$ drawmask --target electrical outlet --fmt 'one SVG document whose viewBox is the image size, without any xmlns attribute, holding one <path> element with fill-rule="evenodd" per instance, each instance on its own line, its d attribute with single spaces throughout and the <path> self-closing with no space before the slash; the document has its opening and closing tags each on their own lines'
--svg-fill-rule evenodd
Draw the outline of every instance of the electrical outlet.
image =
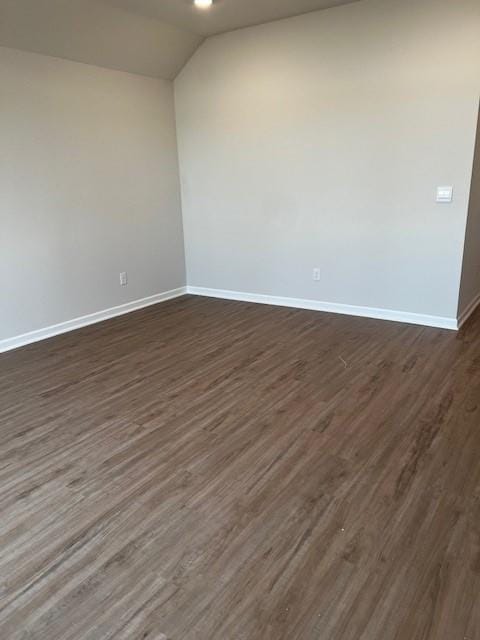
<svg viewBox="0 0 480 640">
<path fill-rule="evenodd" d="M 128 282 L 128 279 L 127 272 L 124 272 L 120 273 L 120 285 L 123 286 L 127 286 Z"/>
<path fill-rule="evenodd" d="M 319 268 L 314 268 L 313 271 L 313 280 L 316 281 L 320 281 L 321 277 L 321 273 Z"/>
</svg>

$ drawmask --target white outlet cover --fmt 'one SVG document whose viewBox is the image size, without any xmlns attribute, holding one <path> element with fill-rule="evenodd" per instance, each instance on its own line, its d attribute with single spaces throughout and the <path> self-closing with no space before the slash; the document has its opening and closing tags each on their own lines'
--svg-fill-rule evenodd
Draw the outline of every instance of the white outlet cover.
<svg viewBox="0 0 480 640">
<path fill-rule="evenodd" d="M 440 203 L 451 203 L 453 200 L 453 186 L 442 186 L 437 188 L 436 202 Z"/>
</svg>

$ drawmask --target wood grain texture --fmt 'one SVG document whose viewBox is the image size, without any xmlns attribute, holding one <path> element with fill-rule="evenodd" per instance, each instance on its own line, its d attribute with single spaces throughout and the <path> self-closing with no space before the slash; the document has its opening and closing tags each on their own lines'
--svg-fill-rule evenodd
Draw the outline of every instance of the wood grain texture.
<svg viewBox="0 0 480 640">
<path fill-rule="evenodd" d="M 385 322 L 185 296 L 179 299 L 0 356 L 0 639 L 15 640 L 480 640 L 480 313 L 458 333 Z"/>
</svg>

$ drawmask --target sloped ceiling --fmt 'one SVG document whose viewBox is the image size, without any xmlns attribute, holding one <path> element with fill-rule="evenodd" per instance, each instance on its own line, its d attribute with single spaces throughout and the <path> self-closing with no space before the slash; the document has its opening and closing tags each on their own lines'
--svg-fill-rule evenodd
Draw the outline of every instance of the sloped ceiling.
<svg viewBox="0 0 480 640">
<path fill-rule="evenodd" d="M 133 13 L 93 0 L 0 0 L 0 46 L 15 48 L 124 71 L 150 76 L 171 79 L 177 74 L 203 40 L 201 36 L 153 18 Z"/>
<path fill-rule="evenodd" d="M 124 71 L 168 79 L 174 78 L 201 43 L 207 36 L 248 26 L 343 4 L 347 4 L 359 0 L 214 0 L 214 6 L 208 11 L 196 9 L 192 0 L 0 0 L 0 46 L 15 48 Z"/>
<path fill-rule="evenodd" d="M 294 16 L 313 11 L 351 3 L 359 0 L 214 0 L 213 8 L 206 10 L 198 10 L 193 5 L 193 0 L 102 0 L 110 5 L 124 8 L 137 13 L 163 20 L 177 26 L 205 36 L 209 36 L 245 27 Z"/>
</svg>

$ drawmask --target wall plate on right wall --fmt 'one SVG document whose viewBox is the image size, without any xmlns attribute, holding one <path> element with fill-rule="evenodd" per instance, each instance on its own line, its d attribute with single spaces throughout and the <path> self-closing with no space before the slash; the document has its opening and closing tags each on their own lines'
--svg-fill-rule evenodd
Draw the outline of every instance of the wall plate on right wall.
<svg viewBox="0 0 480 640">
<path fill-rule="evenodd" d="M 453 186 L 443 186 L 437 188 L 436 201 L 438 203 L 451 203 L 453 200 Z"/>
</svg>

